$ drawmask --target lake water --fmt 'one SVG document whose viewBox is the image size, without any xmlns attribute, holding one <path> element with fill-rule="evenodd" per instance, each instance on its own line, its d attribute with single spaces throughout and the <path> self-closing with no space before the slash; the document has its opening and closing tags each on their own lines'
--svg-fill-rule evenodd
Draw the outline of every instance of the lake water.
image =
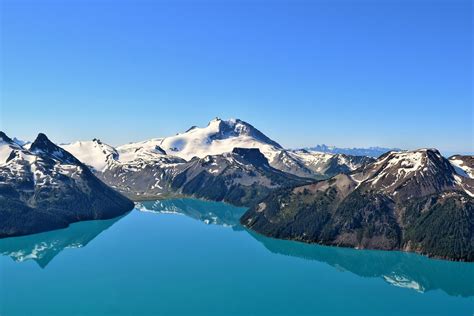
<svg viewBox="0 0 474 316">
<path fill-rule="evenodd" d="M 419 255 L 396 252 L 368 251 L 311 245 L 267 238 L 245 230 L 237 222 L 244 209 L 218 203 L 187 199 L 174 199 L 157 202 L 145 202 L 137 206 L 136 210 L 118 219 L 76 223 L 65 229 L 34 235 L 0 240 L 0 315 L 269 315 L 474 315 L 474 264 L 428 259 Z"/>
</svg>

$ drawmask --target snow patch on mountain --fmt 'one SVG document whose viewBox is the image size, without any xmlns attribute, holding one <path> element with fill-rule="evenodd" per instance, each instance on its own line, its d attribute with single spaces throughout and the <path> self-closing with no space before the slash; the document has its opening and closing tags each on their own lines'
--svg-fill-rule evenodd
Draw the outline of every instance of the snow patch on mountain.
<svg viewBox="0 0 474 316">
<path fill-rule="evenodd" d="M 456 171 L 459 175 L 473 179 L 474 179 L 474 156 L 468 156 L 456 155 L 449 158 L 450 163 L 454 166 Z"/>
<path fill-rule="evenodd" d="M 22 147 L 17 144 L 12 142 L 9 142 L 0 138 L 0 164 L 6 163 L 7 159 L 9 158 L 11 154 L 15 149 L 19 149 Z"/>
<path fill-rule="evenodd" d="M 166 151 L 161 148 L 160 145 L 163 139 L 164 138 L 154 138 L 149 140 L 133 143 L 122 145 L 117 147 L 117 151 L 119 154 L 119 160 L 122 162 L 129 162 L 141 158 L 148 158 L 155 157 L 155 155 L 166 155 Z"/>
<path fill-rule="evenodd" d="M 96 170 L 97 171 L 101 171 L 105 169 L 109 162 L 118 158 L 118 154 L 117 150 L 113 147 L 104 143 L 97 139 L 93 139 L 92 141 L 78 141 L 73 143 L 60 145 L 64 149 L 80 160 L 80 161 Z"/>
</svg>

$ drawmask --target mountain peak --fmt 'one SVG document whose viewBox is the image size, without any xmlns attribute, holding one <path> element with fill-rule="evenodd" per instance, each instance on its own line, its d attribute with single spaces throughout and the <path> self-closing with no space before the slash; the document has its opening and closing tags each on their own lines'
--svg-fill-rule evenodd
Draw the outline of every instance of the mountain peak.
<svg viewBox="0 0 474 316">
<path fill-rule="evenodd" d="M 187 160 L 191 160 L 194 156 L 202 158 L 206 156 L 232 152 L 235 147 L 250 148 L 270 149 L 268 148 L 283 149 L 280 145 L 265 135 L 250 124 L 239 119 L 230 119 L 226 120 L 216 117 L 205 127 L 192 127 L 185 132 L 169 137 L 164 138 L 157 144 L 166 152 L 171 155 L 180 157 Z"/>
<path fill-rule="evenodd" d="M 44 141 L 42 140 L 46 141 L 50 141 L 47 136 L 43 133 L 39 132 L 41 133 L 38 133 L 36 140 L 39 140 L 37 139 Z"/>
<path fill-rule="evenodd" d="M 47 149 L 53 146 L 55 146 L 48 138 L 45 134 L 41 133 L 39 133 L 37 137 L 30 147 L 30 150 L 34 152 L 38 150 L 42 150 Z"/>
<path fill-rule="evenodd" d="M 363 182 L 371 188 L 385 192 L 402 199 L 406 199 L 412 197 L 417 197 L 435 193 L 448 188 L 452 188 L 455 184 L 455 170 L 448 160 L 441 155 L 438 150 L 429 148 L 416 149 L 418 150 L 388 152 L 380 157 L 374 162 L 368 165 L 363 169 L 352 174 L 352 178 L 359 182 Z M 423 186 L 418 185 L 423 182 Z"/>
<path fill-rule="evenodd" d="M 31 144 L 30 151 L 45 159 L 51 158 L 60 161 L 64 163 L 81 165 L 82 163 L 76 158 L 68 152 L 62 148 L 51 142 L 45 134 L 39 133 L 35 141 Z"/>
<path fill-rule="evenodd" d="M 213 139 L 223 139 L 231 137 L 247 136 L 255 139 L 264 143 L 266 143 L 278 148 L 282 148 L 282 146 L 276 142 L 272 140 L 261 132 L 252 125 L 242 120 L 232 118 L 227 120 L 223 120 L 219 118 L 217 118 L 210 122 L 212 122 L 217 125 L 217 132 L 210 137 Z"/>
<path fill-rule="evenodd" d="M 6 135 L 3 131 L 0 131 L 0 141 L 3 141 L 9 143 L 14 143 L 12 139 Z"/>
<path fill-rule="evenodd" d="M 416 150 L 394 151 L 389 151 L 384 155 L 379 158 L 386 157 L 393 160 L 406 160 L 404 161 L 412 160 L 412 161 L 423 158 L 437 160 L 442 159 L 442 156 L 438 150 L 433 148 L 421 148 Z M 427 161 L 423 160 L 418 162 L 422 163 Z M 384 160 L 383 158 L 379 160 Z"/>
</svg>

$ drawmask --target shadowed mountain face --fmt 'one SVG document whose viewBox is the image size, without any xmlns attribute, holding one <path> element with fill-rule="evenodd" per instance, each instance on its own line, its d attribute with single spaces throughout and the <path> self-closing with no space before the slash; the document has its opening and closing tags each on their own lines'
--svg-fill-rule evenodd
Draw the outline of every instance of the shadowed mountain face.
<svg viewBox="0 0 474 316">
<path fill-rule="evenodd" d="M 251 236 L 261 243 L 266 248 L 273 253 L 326 263 L 336 268 L 351 272 L 362 277 L 381 278 L 393 286 L 409 288 L 419 292 L 425 292 L 439 289 L 452 296 L 458 296 L 469 297 L 474 296 L 474 289 L 471 285 L 474 278 L 474 270 L 471 263 L 455 262 L 429 259 L 425 257 L 413 254 L 397 252 L 360 250 L 343 248 L 314 245 L 291 241 L 274 239 L 260 235 L 252 231 L 248 231 Z"/>
<path fill-rule="evenodd" d="M 416 151 L 387 153 L 374 162 L 347 175 L 341 174 L 327 180 L 303 186 L 275 191 L 247 212 L 240 220 L 244 225 L 267 236 L 333 245 L 370 249 L 401 250 L 417 252 L 435 257 L 455 260 L 474 261 L 474 186 L 473 179 L 460 176 L 446 158 L 442 157 L 438 151 L 431 149 L 422 149 Z"/>
<path fill-rule="evenodd" d="M 39 134 L 36 140 L 26 149 L 14 142 L 3 133 L 0 133 L 0 237 L 16 236 L 36 233 L 66 227 L 71 223 L 84 220 L 101 219 L 109 219 L 123 214 L 131 210 L 134 206 L 132 202 L 100 181 L 89 169 L 71 154 L 53 143 L 43 134 Z"/>
<path fill-rule="evenodd" d="M 258 149 L 234 148 L 232 152 L 200 158 L 196 157 L 187 162 L 150 163 L 141 161 L 127 165 L 121 164 L 114 168 L 110 168 L 97 175 L 104 181 L 124 194 L 134 199 L 142 199 L 160 196 L 191 196 L 210 200 L 227 202 L 240 206 L 250 206 L 261 199 L 274 189 L 298 185 L 314 181 L 283 172 L 270 166 L 267 159 Z"/>
<path fill-rule="evenodd" d="M 8 238 L 0 239 L 0 255 L 9 256 L 14 260 L 18 262 L 22 262 L 28 260 L 34 260 L 41 268 L 45 268 L 60 252 L 67 248 L 80 248 L 84 247 L 96 237 L 124 217 L 122 216 L 107 220 L 86 221 L 73 224 L 66 228 L 32 235 Z"/>
</svg>

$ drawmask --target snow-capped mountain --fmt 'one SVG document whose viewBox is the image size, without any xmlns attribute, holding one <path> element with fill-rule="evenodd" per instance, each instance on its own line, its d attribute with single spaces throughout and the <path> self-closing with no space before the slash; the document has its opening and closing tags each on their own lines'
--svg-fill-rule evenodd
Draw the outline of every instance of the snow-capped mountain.
<svg viewBox="0 0 474 316">
<path fill-rule="evenodd" d="M 201 162 L 205 159 L 214 159 L 216 166 L 212 173 L 204 168 L 198 170 L 210 173 L 214 177 L 226 177 L 218 171 L 227 168 L 233 170 L 230 165 L 240 163 L 231 159 L 235 148 L 257 148 L 265 157 L 271 167 L 289 174 L 304 178 L 325 179 L 341 173 L 350 173 L 356 170 L 361 169 L 372 163 L 376 159 L 369 157 L 327 153 L 310 150 L 284 150 L 280 145 L 263 134 L 250 124 L 238 119 L 224 120 L 216 118 L 205 127 L 201 128 L 193 126 L 185 132 L 169 137 L 152 139 L 145 141 L 127 144 L 115 148 L 96 139 L 89 141 L 63 145 L 64 148 L 71 152 L 87 165 L 91 166 L 98 177 L 106 183 L 130 197 L 137 199 L 160 197 L 179 194 L 198 195 L 197 187 L 193 192 L 180 185 L 176 185 L 175 180 L 194 164 Z M 399 168 L 404 166 L 393 166 Z"/>
<path fill-rule="evenodd" d="M 194 157 L 202 158 L 209 155 L 216 155 L 232 151 L 235 148 L 260 148 L 258 149 L 268 148 L 268 150 L 279 149 L 283 149 L 280 145 L 266 136 L 250 124 L 238 119 L 222 120 L 217 118 L 210 121 L 208 125 L 204 128 L 194 127 L 188 129 L 185 133 L 181 133 L 174 136 L 164 138 L 160 143 L 160 147 L 170 154 L 189 160 Z"/>
<path fill-rule="evenodd" d="M 448 159 L 444 158 L 437 149 L 420 149 L 412 151 L 390 152 L 380 157 L 376 162 L 365 167 L 361 171 L 351 175 L 352 179 L 356 181 L 362 185 L 390 195 L 393 198 L 401 200 L 438 193 L 444 191 L 453 189 L 465 191 L 469 196 L 474 196 L 474 183 L 471 179 L 459 176 Z"/>
<path fill-rule="evenodd" d="M 354 156 L 343 154 L 330 154 L 321 152 L 306 150 L 296 150 L 294 151 L 289 151 L 288 154 L 308 169 L 310 170 L 313 175 L 321 175 L 322 178 L 328 178 L 340 173 L 349 173 L 374 161 L 376 159 L 366 156 Z"/>
<path fill-rule="evenodd" d="M 120 152 L 129 152 L 141 148 L 151 150 L 159 148 L 168 154 L 182 158 L 188 161 L 194 157 L 202 158 L 209 155 L 217 155 L 230 152 L 235 148 L 259 148 L 271 161 L 271 155 L 275 152 L 283 149 L 280 145 L 266 136 L 254 127 L 248 123 L 238 119 L 223 120 L 216 118 L 209 122 L 207 126 L 202 128 L 194 126 L 190 128 L 185 132 L 173 136 L 162 138 L 157 138 L 145 141 L 123 145 L 116 148 Z"/>
<path fill-rule="evenodd" d="M 133 203 L 107 186 L 94 176 L 90 170 L 70 153 L 52 143 L 44 134 L 40 134 L 27 150 L 0 131 L 0 218 L 0 237 L 12 236 L 28 234 L 65 227 L 70 223 L 83 220 L 111 218 L 133 209 Z"/>
<path fill-rule="evenodd" d="M 128 144 L 114 148 L 97 140 L 62 145 L 63 148 L 73 153 L 93 170 L 100 179 L 115 189 L 136 200 L 159 197 L 183 195 L 201 197 L 214 200 L 225 201 L 240 205 L 249 205 L 274 188 L 305 183 L 310 181 L 271 167 L 266 157 L 258 150 L 263 149 L 270 157 L 275 157 L 282 153 L 286 153 L 279 144 L 270 139 L 249 124 L 240 120 L 227 120 L 214 119 L 204 128 L 193 127 L 184 133 L 166 138 L 157 138 L 141 142 Z M 308 173 L 303 175 L 310 177 L 314 174 L 309 168 Z M 295 174 L 302 174 L 296 167 Z"/>
<path fill-rule="evenodd" d="M 280 145 L 263 134 L 250 124 L 238 119 L 224 120 L 216 118 L 203 128 L 193 127 L 184 132 L 171 137 L 157 138 L 135 143 L 131 143 L 115 148 L 96 139 L 63 145 L 62 147 L 72 153 L 92 169 L 101 180 L 133 199 L 153 198 L 180 194 L 198 196 L 213 199 L 231 201 L 237 204 L 249 203 L 261 197 L 262 192 L 268 193 L 269 189 L 289 184 L 295 184 L 304 182 L 303 178 L 324 179 L 341 172 L 349 172 L 361 167 L 370 162 L 372 158 L 328 154 L 305 151 L 291 151 L 283 149 Z M 213 182 L 212 188 L 217 191 L 216 184 L 226 182 L 224 191 L 235 190 L 236 186 L 224 179 L 238 178 L 239 192 L 247 192 L 251 186 L 259 186 L 258 193 L 252 199 L 244 198 L 241 194 L 231 197 L 226 193 L 222 196 L 187 183 L 196 176 L 201 173 L 198 178 Z M 271 173 L 273 178 L 277 178 L 282 182 L 274 186 L 275 182 L 269 181 L 268 175 L 262 175 L 254 161 L 238 159 L 239 153 L 254 152 L 249 149 L 256 149 L 258 153 L 271 168 L 266 170 L 266 174 Z M 214 161 L 212 171 L 206 167 L 206 160 Z M 243 167 L 253 171 L 247 175 L 241 172 Z M 189 179 L 182 184 L 176 179 Z M 193 168 L 194 174 L 189 174 Z"/>
<path fill-rule="evenodd" d="M 83 163 L 90 167 L 95 172 L 104 172 L 109 169 L 113 169 L 118 165 L 132 163 L 136 163 L 140 161 L 148 161 L 153 162 L 173 159 L 184 163 L 184 160 L 178 157 L 169 155 L 157 145 L 152 145 L 154 140 L 133 144 L 125 145 L 115 148 L 112 146 L 104 143 L 98 139 L 94 139 L 91 141 L 78 141 L 73 143 L 60 145 L 61 147 L 80 159 Z"/>
<path fill-rule="evenodd" d="M 319 152 L 312 150 L 287 150 L 263 134 L 250 124 L 238 119 L 223 120 L 216 118 L 203 128 L 193 126 L 185 132 L 169 137 L 152 139 L 145 141 L 127 144 L 115 148 L 96 139 L 89 141 L 72 143 L 62 146 L 92 168 L 96 175 L 107 184 L 134 199 L 141 199 L 168 196 L 174 196 L 178 194 L 199 196 L 199 189 L 195 185 L 191 191 L 188 186 L 178 183 L 176 179 L 180 179 L 194 166 L 199 165 L 198 171 L 217 179 L 229 177 L 231 173 L 240 174 L 235 167 L 243 162 L 235 159 L 235 148 L 251 149 L 256 148 L 265 157 L 271 167 L 287 174 L 287 179 L 292 175 L 302 178 L 325 179 L 341 173 L 349 173 L 359 170 L 364 170 L 364 175 L 370 173 L 366 166 L 376 167 L 372 163 L 376 159 L 369 157 Z M 381 156 L 386 158 L 399 154 L 401 163 L 395 164 L 395 159 L 391 159 L 393 166 L 389 166 L 390 172 L 378 172 L 380 178 L 391 177 L 393 173 L 398 176 L 409 171 L 410 162 L 404 160 L 403 155 L 417 157 L 416 153 L 405 152 L 397 154 L 392 153 Z M 214 160 L 212 172 L 204 167 L 206 159 Z M 251 173 L 257 183 L 260 176 L 258 173 Z M 469 186 L 465 181 L 461 181 L 463 186 Z M 203 197 L 211 198 L 209 192 Z M 384 181 L 374 179 L 373 181 L 384 183 Z M 256 167 L 248 163 L 251 169 Z M 352 179 L 354 183 L 361 180 Z M 392 171 L 396 169 L 399 174 Z M 226 173 L 220 172 L 227 169 Z"/>
<path fill-rule="evenodd" d="M 375 161 L 348 174 L 340 174 L 330 179 L 286 190 L 275 191 L 249 210 L 242 218 L 241 223 L 260 233 L 274 237 L 361 248 L 386 249 L 398 249 L 423 253 L 432 256 L 457 260 L 474 261 L 474 180 L 458 174 L 450 162 L 434 149 L 421 149 L 412 151 L 390 152 L 380 157 Z"/>
<path fill-rule="evenodd" d="M 335 154 L 326 154 L 313 151 L 307 151 L 301 150 L 297 151 L 285 150 L 276 142 L 272 140 L 250 124 L 238 119 L 223 120 L 216 118 L 205 127 L 201 128 L 194 126 L 184 132 L 171 137 L 157 138 L 139 142 L 126 144 L 115 148 L 96 139 L 89 141 L 83 141 L 62 145 L 62 147 L 73 154 L 97 172 L 107 173 L 107 170 L 121 168 L 125 165 L 142 165 L 147 162 L 158 161 L 167 158 L 165 163 L 169 163 L 171 159 L 175 163 L 183 162 L 178 159 L 189 161 L 194 157 L 203 158 L 210 155 L 218 155 L 231 152 L 235 148 L 257 148 L 268 160 L 271 166 L 282 171 L 302 177 L 321 179 L 327 178 L 338 173 L 352 171 L 371 161 L 369 158 Z"/>
<path fill-rule="evenodd" d="M 375 147 L 361 148 L 342 148 L 334 146 L 330 146 L 324 144 L 320 145 L 317 145 L 313 147 L 307 147 L 302 149 L 312 151 L 335 154 L 342 154 L 354 156 L 366 156 L 376 158 L 390 151 L 399 151 L 402 149 L 396 148 Z"/>
</svg>

